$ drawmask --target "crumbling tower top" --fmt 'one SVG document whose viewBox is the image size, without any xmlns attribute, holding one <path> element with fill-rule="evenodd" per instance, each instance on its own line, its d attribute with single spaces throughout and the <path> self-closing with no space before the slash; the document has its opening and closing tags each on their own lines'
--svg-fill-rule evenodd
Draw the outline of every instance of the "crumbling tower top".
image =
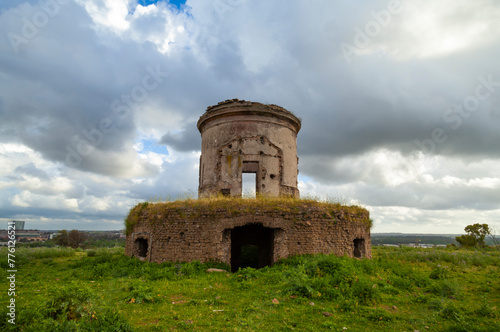
<svg viewBox="0 0 500 332">
<path fill-rule="evenodd" d="M 203 197 L 221 193 L 225 195 L 238 197 L 242 195 L 242 173 L 254 173 L 256 180 L 256 193 L 272 196 L 288 196 L 299 197 L 299 191 L 297 187 L 298 161 L 296 147 L 296 138 L 301 126 L 301 120 L 283 107 L 233 99 L 210 106 L 200 118 L 197 125 L 202 137 L 202 153 L 200 160 L 199 197 Z"/>
</svg>

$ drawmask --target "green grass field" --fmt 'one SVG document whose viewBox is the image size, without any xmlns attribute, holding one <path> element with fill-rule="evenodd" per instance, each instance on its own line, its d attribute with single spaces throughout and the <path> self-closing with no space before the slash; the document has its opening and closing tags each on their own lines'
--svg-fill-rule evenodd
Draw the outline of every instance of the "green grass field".
<svg viewBox="0 0 500 332">
<path fill-rule="evenodd" d="M 492 249 L 487 250 L 395 248 L 373 247 L 373 260 L 360 260 L 326 255 L 293 257 L 276 264 L 272 267 L 256 270 L 249 268 L 233 273 L 207 273 L 208 267 L 229 268 L 219 263 L 148 263 L 124 256 L 122 248 L 83 250 L 48 248 L 16 248 L 16 326 L 7 322 L 8 286 L 7 278 L 2 278 L 0 331 L 273 331 L 500 331 L 500 251 Z M 7 251 L 3 247 L 0 265 L 7 275 Z"/>
</svg>

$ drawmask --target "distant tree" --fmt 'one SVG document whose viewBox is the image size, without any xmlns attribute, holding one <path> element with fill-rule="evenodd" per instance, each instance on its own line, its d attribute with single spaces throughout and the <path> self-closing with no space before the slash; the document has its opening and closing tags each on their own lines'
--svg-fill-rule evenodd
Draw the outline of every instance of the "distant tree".
<svg viewBox="0 0 500 332">
<path fill-rule="evenodd" d="M 68 235 L 68 243 L 72 248 L 76 248 L 80 246 L 87 238 L 87 235 L 84 233 L 77 230 L 71 230 Z"/>
<path fill-rule="evenodd" d="M 476 224 L 466 226 L 464 230 L 465 230 L 467 234 L 456 237 L 456 241 L 463 247 L 485 247 L 485 239 L 486 235 L 491 234 L 488 224 L 480 224 L 476 223 Z"/>
<path fill-rule="evenodd" d="M 491 240 L 493 244 L 493 247 L 500 251 L 500 242 L 498 238 L 498 232 L 496 228 L 491 227 L 490 230 L 489 237 Z"/>
<path fill-rule="evenodd" d="M 69 244 L 68 232 L 66 230 L 62 230 L 54 237 L 54 241 L 56 245 L 67 247 Z"/>
</svg>

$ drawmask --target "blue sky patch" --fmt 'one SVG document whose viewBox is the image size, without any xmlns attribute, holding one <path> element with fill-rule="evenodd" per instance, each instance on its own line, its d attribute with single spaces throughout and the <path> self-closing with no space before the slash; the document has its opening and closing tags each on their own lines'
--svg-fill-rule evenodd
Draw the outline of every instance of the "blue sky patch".
<svg viewBox="0 0 500 332">
<path fill-rule="evenodd" d="M 147 139 L 143 139 L 140 141 L 143 145 L 142 152 L 145 152 L 150 151 L 158 154 L 169 155 L 166 145 L 161 145 L 155 140 Z"/>
<path fill-rule="evenodd" d="M 153 4 L 155 4 L 159 2 L 167 2 L 171 4 L 176 6 L 179 10 L 182 4 L 183 6 L 187 0 L 171 0 L 167 1 L 163 0 L 138 0 L 137 3 L 143 6 L 147 6 Z"/>
</svg>

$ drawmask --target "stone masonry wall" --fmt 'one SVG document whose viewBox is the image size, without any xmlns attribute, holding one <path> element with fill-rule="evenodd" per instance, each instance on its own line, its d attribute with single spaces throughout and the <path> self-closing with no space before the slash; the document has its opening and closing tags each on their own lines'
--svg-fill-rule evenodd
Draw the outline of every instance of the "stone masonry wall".
<svg viewBox="0 0 500 332">
<path fill-rule="evenodd" d="M 130 256 L 136 256 L 152 262 L 197 260 L 201 261 L 218 260 L 231 265 L 231 231 L 236 227 L 254 224 L 273 230 L 272 262 L 292 255 L 321 253 L 371 258 L 371 247 L 369 219 L 369 212 L 359 208 L 353 212 L 348 209 L 330 210 L 313 206 L 305 206 L 296 211 L 290 212 L 265 209 L 249 209 L 245 206 L 229 211 L 226 207 L 213 210 L 196 208 L 164 208 L 160 210 L 154 208 L 154 203 L 136 213 L 136 222 L 127 235 L 125 253 Z"/>
<path fill-rule="evenodd" d="M 200 118 L 197 125 L 202 137 L 202 141 L 199 172 L 199 197 L 215 196 L 219 194 L 236 197 L 242 197 L 242 173 L 256 173 L 256 192 L 268 196 L 290 196 L 298 198 L 299 194 L 297 179 L 298 173 L 298 163 L 296 142 L 301 123 L 299 119 L 285 109 L 275 105 L 268 105 L 234 99 L 225 101 L 210 107 Z"/>
</svg>

